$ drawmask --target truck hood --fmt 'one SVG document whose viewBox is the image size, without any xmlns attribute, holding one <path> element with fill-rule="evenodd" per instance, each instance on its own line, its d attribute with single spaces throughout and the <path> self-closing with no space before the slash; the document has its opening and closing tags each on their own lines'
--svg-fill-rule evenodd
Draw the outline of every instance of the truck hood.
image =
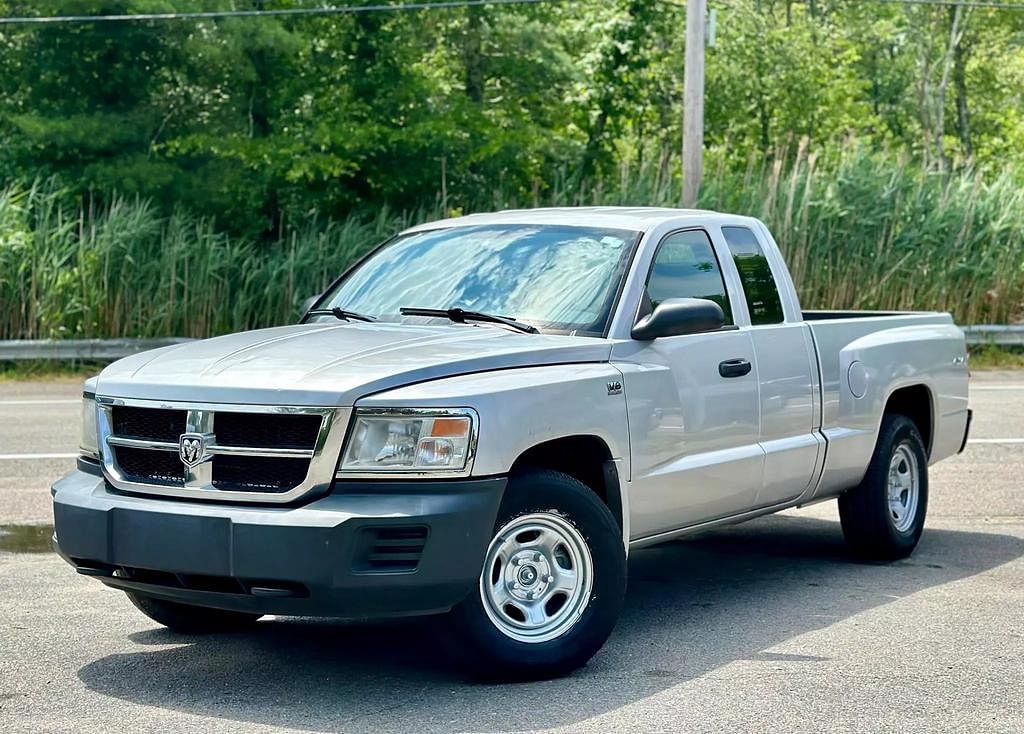
<svg viewBox="0 0 1024 734">
<path fill-rule="evenodd" d="M 98 377 L 97 394 L 112 397 L 175 401 L 304 406 L 352 406 L 360 397 L 412 383 L 468 373 L 528 366 L 608 361 L 612 342 L 598 338 L 518 333 L 487 325 L 422 325 L 367 323 L 314 323 L 239 333 L 166 347 L 127 357 L 107 367 Z"/>
</svg>

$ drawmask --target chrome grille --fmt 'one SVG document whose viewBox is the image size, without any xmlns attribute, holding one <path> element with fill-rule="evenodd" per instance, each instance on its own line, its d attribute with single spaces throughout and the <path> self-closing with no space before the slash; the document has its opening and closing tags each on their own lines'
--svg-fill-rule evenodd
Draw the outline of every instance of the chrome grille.
<svg viewBox="0 0 1024 734">
<path fill-rule="evenodd" d="M 348 415 L 348 409 L 167 403 L 139 400 L 123 400 L 98 397 L 100 434 L 105 473 L 109 482 L 119 489 L 170 496 L 282 503 L 331 484 Z M 190 467 L 183 462 L 180 445 L 183 434 L 201 437 L 204 447 L 200 462 Z"/>
</svg>

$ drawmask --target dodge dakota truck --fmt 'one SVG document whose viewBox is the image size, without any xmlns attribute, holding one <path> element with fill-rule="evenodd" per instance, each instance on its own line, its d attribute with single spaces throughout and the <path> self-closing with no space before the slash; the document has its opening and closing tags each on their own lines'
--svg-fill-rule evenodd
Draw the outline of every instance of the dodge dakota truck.
<svg viewBox="0 0 1024 734">
<path fill-rule="evenodd" d="M 299 323 L 180 344 L 121 359 L 84 384 L 81 452 L 76 469 L 53 484 L 54 547 L 77 570 L 123 592 L 142 613 L 173 630 L 195 633 L 242 628 L 266 614 L 332 616 L 354 620 L 432 614 L 443 642 L 477 673 L 504 679 L 558 676 L 585 664 L 610 635 L 624 601 L 629 551 L 706 529 L 824 500 L 837 499 L 843 534 L 854 558 L 899 559 L 911 554 L 922 534 L 929 494 L 928 465 L 963 450 L 969 426 L 965 337 L 946 313 L 803 311 L 779 248 L 761 220 L 707 211 L 603 207 L 528 210 L 466 216 L 412 227 L 371 251 L 318 296 Z"/>
</svg>

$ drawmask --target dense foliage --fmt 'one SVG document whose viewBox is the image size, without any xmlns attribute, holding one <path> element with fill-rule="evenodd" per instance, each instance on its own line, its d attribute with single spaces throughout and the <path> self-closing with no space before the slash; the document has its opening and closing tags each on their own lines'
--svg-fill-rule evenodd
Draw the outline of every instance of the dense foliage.
<svg viewBox="0 0 1024 734">
<path fill-rule="evenodd" d="M 604 0 L 414 12 L 2 27 L 0 35 L 0 336 L 210 333 L 289 320 L 301 299 L 403 219 L 522 204 L 603 202 L 677 204 L 685 3 L 662 0 Z M 1024 178 L 1024 11 L 878 3 L 858 0 L 709 0 L 717 15 L 717 36 L 707 55 L 707 175 L 701 204 L 765 216 L 777 229 L 808 306 L 945 307 L 967 320 L 1009 320 L 1022 316 L 1024 207 L 1017 192 Z M 0 15 L 137 13 L 149 11 L 310 7 L 311 0 L 0 0 Z"/>
</svg>

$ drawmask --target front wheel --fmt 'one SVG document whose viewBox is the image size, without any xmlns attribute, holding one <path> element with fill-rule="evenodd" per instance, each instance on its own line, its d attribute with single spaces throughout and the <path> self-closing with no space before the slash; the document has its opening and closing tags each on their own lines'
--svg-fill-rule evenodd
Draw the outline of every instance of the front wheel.
<svg viewBox="0 0 1024 734">
<path fill-rule="evenodd" d="M 461 661 L 477 676 L 503 680 L 548 678 L 563 675 L 585 664 L 607 640 L 621 611 L 626 586 L 626 562 L 621 530 L 607 507 L 593 491 L 570 476 L 555 471 L 533 470 L 514 476 L 509 483 L 484 560 L 477 590 L 446 616 L 446 636 Z"/>
<path fill-rule="evenodd" d="M 877 560 L 894 560 L 907 557 L 913 552 L 923 531 L 927 507 L 928 491 L 927 456 L 923 440 L 914 422 L 905 416 L 890 414 L 883 417 L 876 448 L 861 484 L 839 497 L 839 511 L 844 538 L 854 553 L 861 557 Z"/>
</svg>

